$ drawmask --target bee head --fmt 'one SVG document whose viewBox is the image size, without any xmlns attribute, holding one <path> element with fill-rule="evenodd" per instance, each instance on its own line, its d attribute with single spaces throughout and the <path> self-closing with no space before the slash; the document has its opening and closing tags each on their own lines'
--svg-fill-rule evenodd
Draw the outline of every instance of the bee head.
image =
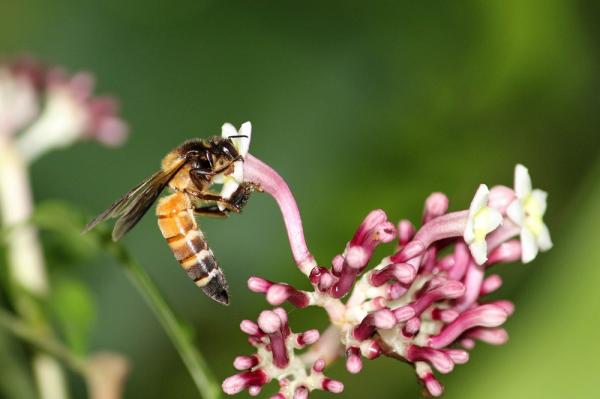
<svg viewBox="0 0 600 399">
<path fill-rule="evenodd" d="M 184 143 L 179 149 L 180 156 L 183 157 L 190 163 L 191 169 L 199 170 L 204 176 L 211 176 L 225 172 L 237 161 L 242 159 L 238 151 L 230 138 L 226 138 L 215 136 L 206 140 L 196 140 Z"/>
</svg>

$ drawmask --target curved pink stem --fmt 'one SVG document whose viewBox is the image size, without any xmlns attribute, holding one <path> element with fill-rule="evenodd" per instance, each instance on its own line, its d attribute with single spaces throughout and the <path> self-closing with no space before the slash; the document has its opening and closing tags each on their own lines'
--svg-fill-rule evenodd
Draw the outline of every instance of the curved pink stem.
<svg viewBox="0 0 600 399">
<path fill-rule="evenodd" d="M 253 156 L 247 153 L 244 163 L 244 180 L 250 182 L 257 184 L 262 190 L 272 196 L 276 201 L 282 214 L 286 228 L 292 252 L 295 262 L 303 273 L 308 276 L 313 268 L 317 266 L 316 261 L 308 249 L 305 240 L 300 214 L 295 200 L 287 184 L 281 176 L 269 166 Z"/>
</svg>

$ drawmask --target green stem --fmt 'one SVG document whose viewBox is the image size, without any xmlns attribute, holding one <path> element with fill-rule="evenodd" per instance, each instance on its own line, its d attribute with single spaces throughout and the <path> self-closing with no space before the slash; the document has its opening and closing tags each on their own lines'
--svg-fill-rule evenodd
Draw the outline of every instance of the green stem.
<svg viewBox="0 0 600 399">
<path fill-rule="evenodd" d="M 221 391 L 218 383 L 201 354 L 194 346 L 191 339 L 182 326 L 152 280 L 144 270 L 129 254 L 122 246 L 107 239 L 104 244 L 106 248 L 125 269 L 129 278 L 140 292 L 156 316 L 179 353 L 202 397 L 206 399 L 215 399 L 221 397 Z"/>
<path fill-rule="evenodd" d="M 31 327 L 26 323 L 22 321 L 5 310 L 0 307 L 0 326 L 5 328 L 18 337 L 28 342 L 58 359 L 63 361 L 73 370 L 83 375 L 87 375 L 87 368 L 85 360 L 75 354 L 62 344 L 51 337 L 46 335 Z"/>
</svg>

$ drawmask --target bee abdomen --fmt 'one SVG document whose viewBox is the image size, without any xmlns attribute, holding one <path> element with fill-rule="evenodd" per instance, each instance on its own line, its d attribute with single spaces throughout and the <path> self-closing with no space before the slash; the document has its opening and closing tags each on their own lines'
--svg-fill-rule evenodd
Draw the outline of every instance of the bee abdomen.
<svg viewBox="0 0 600 399">
<path fill-rule="evenodd" d="M 182 193 L 176 193 L 162 199 L 157 206 L 157 212 L 159 228 L 176 258 L 190 279 L 206 293 L 212 299 L 223 304 L 228 304 L 229 300 L 227 283 L 212 251 L 209 247 L 195 220 L 189 199 Z"/>
</svg>

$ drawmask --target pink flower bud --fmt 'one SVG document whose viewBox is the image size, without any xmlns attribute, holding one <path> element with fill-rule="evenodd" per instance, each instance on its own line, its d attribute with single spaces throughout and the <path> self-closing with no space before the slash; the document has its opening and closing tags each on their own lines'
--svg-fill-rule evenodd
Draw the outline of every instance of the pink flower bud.
<svg viewBox="0 0 600 399">
<path fill-rule="evenodd" d="M 403 246 L 413 239 L 415 233 L 415 229 L 413 225 L 410 221 L 406 220 L 401 220 L 398 225 L 399 244 Z"/>
<path fill-rule="evenodd" d="M 370 276 L 371 285 L 380 286 L 393 279 L 405 284 L 408 284 L 414 280 L 416 273 L 414 267 L 406 263 L 395 263 L 388 265 L 381 269 L 373 271 Z"/>
<path fill-rule="evenodd" d="M 343 391 L 344 387 L 343 383 L 339 381 L 330 379 L 328 378 L 324 378 L 322 384 L 322 388 L 326 391 L 333 393 L 340 393 Z"/>
<path fill-rule="evenodd" d="M 222 384 L 222 388 L 225 393 L 231 395 L 237 394 L 243 390 L 252 386 L 260 386 L 265 384 L 269 381 L 267 375 L 262 370 L 258 369 L 259 370 L 248 371 L 229 377 L 224 380 Z"/>
<path fill-rule="evenodd" d="M 346 367 L 349 372 L 353 374 L 359 373 L 362 369 L 362 361 L 359 352 L 358 348 L 352 347 L 347 349 L 346 354 L 347 358 L 346 363 Z"/>
<path fill-rule="evenodd" d="M 508 315 L 504 309 L 498 306 L 487 304 L 464 312 L 453 322 L 444 328 L 440 334 L 429 339 L 429 346 L 438 349 L 449 345 L 459 336 L 465 331 L 476 326 L 487 327 L 496 327 L 504 323 Z"/>
<path fill-rule="evenodd" d="M 426 200 L 425 205 L 423 216 L 423 224 L 428 222 L 435 218 L 445 214 L 448 208 L 448 204 L 449 202 L 447 196 L 442 193 L 436 192 L 430 195 Z"/>
<path fill-rule="evenodd" d="M 273 305 L 280 305 L 287 300 L 288 301 L 295 306 L 299 308 L 303 308 L 309 305 L 309 299 L 308 295 L 304 292 L 297 290 L 291 286 L 286 284 L 274 284 L 268 289 L 266 297 L 268 302 Z"/>
<path fill-rule="evenodd" d="M 256 293 L 266 293 L 268 290 L 273 284 L 273 283 L 267 280 L 257 277 L 252 276 L 248 280 L 247 285 L 250 290 Z"/>
<path fill-rule="evenodd" d="M 234 367 L 238 370 L 246 370 L 251 368 L 257 365 L 259 362 L 258 358 L 255 356 L 239 356 L 235 358 L 234 363 Z"/>
<path fill-rule="evenodd" d="M 480 290 L 480 296 L 483 296 L 493 292 L 500 288 L 502 284 L 502 278 L 498 275 L 492 275 L 483 280 Z"/>
</svg>

